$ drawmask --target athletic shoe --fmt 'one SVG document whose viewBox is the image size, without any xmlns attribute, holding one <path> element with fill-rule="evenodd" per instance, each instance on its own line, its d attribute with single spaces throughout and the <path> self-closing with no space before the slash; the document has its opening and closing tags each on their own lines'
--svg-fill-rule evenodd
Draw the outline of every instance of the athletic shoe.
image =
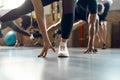
<svg viewBox="0 0 120 80">
<path fill-rule="evenodd" d="M 93 51 L 94 53 L 98 52 L 97 48 L 94 48 Z"/>
<path fill-rule="evenodd" d="M 58 54 L 58 57 L 68 57 L 69 55 L 68 48 L 67 47 L 67 43 L 63 42 L 60 42 Z"/>
<path fill-rule="evenodd" d="M 106 44 L 103 44 L 102 49 L 106 49 Z"/>
</svg>

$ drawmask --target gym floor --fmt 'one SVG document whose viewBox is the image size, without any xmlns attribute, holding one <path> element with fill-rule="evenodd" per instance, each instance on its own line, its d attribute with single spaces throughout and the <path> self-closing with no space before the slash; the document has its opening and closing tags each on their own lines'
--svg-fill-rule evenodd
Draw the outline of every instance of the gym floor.
<svg viewBox="0 0 120 80">
<path fill-rule="evenodd" d="M 0 47 L 0 80 L 120 80 L 120 49 L 105 49 L 107 50 L 97 49 L 100 51 L 96 54 L 82 54 L 85 49 L 86 48 L 69 48 L 70 56 L 69 58 L 58 58 L 57 55 L 57 50 L 56 48 L 56 53 L 53 53 L 50 49 L 46 58 L 38 58 L 37 56 L 40 52 L 42 49 L 38 47 L 21 47 L 17 48 L 11 47 Z"/>
</svg>

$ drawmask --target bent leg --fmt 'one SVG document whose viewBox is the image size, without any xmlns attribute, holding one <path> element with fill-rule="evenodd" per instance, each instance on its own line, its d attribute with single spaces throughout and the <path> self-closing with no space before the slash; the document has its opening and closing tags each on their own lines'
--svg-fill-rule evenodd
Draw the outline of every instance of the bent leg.
<svg viewBox="0 0 120 80">
<path fill-rule="evenodd" d="M 76 22 L 73 24 L 72 32 L 73 31 L 77 29 L 77 28 L 87 23 L 86 22 L 86 21 L 81 20 Z"/>
<path fill-rule="evenodd" d="M 19 7 L 12 10 L 4 15 L 0 18 L 0 21 L 4 23 L 5 22 L 17 19 L 18 18 L 21 16 L 33 11 L 34 10 L 33 6 L 31 2 L 31 0 L 25 0 L 25 2 Z"/>
<path fill-rule="evenodd" d="M 33 11 L 34 9 L 33 5 L 31 1 L 32 0 L 25 0 L 25 1 L 21 6 L 10 11 L 1 17 L 0 18 L 0 22 L 4 22 L 2 23 L 9 21 L 14 20 L 18 18 L 23 15 L 27 14 Z M 43 6 L 49 5 L 50 4 L 56 1 L 60 1 L 58 0 L 42 0 Z"/>
</svg>

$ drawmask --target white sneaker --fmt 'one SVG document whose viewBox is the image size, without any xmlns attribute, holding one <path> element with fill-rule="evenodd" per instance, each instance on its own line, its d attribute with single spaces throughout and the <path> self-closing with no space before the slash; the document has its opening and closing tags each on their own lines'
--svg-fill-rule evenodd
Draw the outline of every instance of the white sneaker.
<svg viewBox="0 0 120 80">
<path fill-rule="evenodd" d="M 67 47 L 67 43 L 63 42 L 60 42 L 58 54 L 58 57 L 68 57 L 69 55 L 69 53 Z"/>
<path fill-rule="evenodd" d="M 2 27 L 1 22 L 0 24 L 0 30 Z"/>
</svg>

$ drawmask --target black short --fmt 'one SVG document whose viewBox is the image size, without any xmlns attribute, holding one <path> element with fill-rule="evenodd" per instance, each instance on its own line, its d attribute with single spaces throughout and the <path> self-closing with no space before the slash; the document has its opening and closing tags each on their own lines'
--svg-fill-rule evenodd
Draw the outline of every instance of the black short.
<svg viewBox="0 0 120 80">
<path fill-rule="evenodd" d="M 105 2 L 107 3 L 104 3 L 104 7 L 105 7 L 103 14 L 99 15 L 99 20 L 102 21 L 106 21 L 107 19 L 106 20 L 107 16 L 107 15 L 109 11 L 110 7 L 110 3 L 109 2 Z"/>
</svg>

